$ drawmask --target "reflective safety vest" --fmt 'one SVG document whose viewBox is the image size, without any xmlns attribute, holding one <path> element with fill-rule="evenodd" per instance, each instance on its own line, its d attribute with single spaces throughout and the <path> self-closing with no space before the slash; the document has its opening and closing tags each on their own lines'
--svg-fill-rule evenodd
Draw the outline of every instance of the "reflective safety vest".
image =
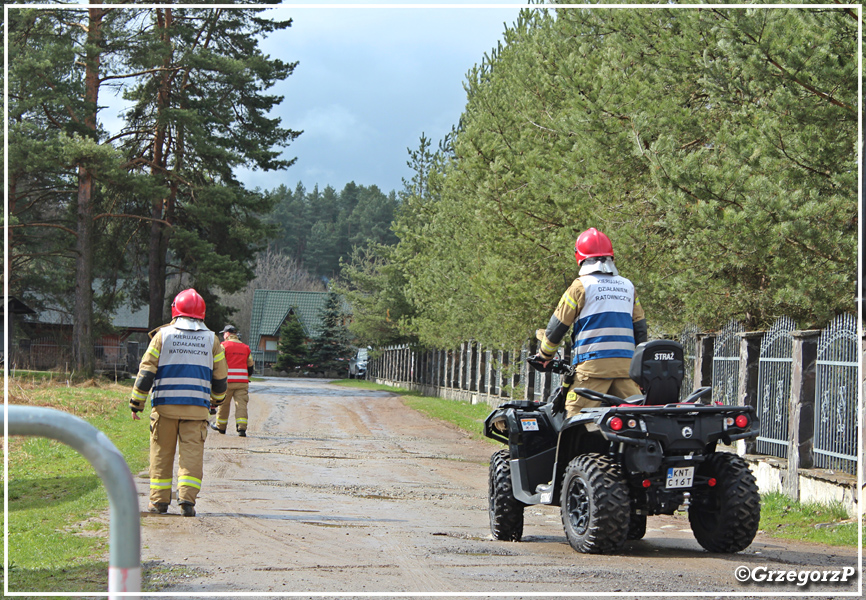
<svg viewBox="0 0 866 600">
<path fill-rule="evenodd" d="M 228 372 L 228 383 L 249 383 L 248 366 L 248 358 L 251 352 L 249 346 L 239 341 L 231 340 L 227 340 L 222 343 L 225 350 Z"/>
<path fill-rule="evenodd" d="M 632 358 L 635 348 L 635 344 L 632 315 L 634 310 L 635 296 L 634 284 L 624 277 L 596 273 L 582 276 L 579 278 L 585 289 L 585 303 L 573 328 L 573 363 L 578 364 L 591 360 L 606 358 Z"/>
<path fill-rule="evenodd" d="M 206 329 L 194 331 L 180 329 L 172 324 L 161 329 L 161 346 L 158 350 L 158 366 L 152 390 L 152 405 L 192 405 L 210 407 L 211 389 L 214 357 L 213 352 L 215 337 L 213 332 Z"/>
</svg>

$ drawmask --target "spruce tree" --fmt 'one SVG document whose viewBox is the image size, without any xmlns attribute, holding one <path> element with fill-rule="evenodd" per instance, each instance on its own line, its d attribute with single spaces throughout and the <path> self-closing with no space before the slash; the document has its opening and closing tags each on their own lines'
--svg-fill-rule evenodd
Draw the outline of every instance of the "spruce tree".
<svg viewBox="0 0 866 600">
<path fill-rule="evenodd" d="M 346 316 L 342 306 L 342 299 L 336 292 L 330 291 L 325 305 L 321 313 L 322 330 L 319 336 L 313 341 L 310 351 L 310 359 L 318 371 L 341 371 L 347 367 L 347 360 L 354 354 L 350 342 L 350 335 L 345 323 Z"/>
<path fill-rule="evenodd" d="M 305 365 L 308 361 L 305 333 L 302 325 L 294 314 L 290 314 L 280 329 L 279 343 L 277 360 L 275 364 L 275 368 L 282 371 L 291 372 L 297 367 Z"/>
</svg>

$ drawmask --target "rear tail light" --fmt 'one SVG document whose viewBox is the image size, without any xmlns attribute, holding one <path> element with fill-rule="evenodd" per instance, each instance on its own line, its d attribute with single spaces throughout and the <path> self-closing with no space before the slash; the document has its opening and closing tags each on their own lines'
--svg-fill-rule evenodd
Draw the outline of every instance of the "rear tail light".
<svg viewBox="0 0 866 600">
<path fill-rule="evenodd" d="M 742 413 L 735 418 L 735 422 L 736 426 L 740 428 L 746 428 L 749 424 L 749 420 L 747 416 Z"/>
<path fill-rule="evenodd" d="M 616 431 L 620 431 L 623 427 L 623 420 L 618 417 L 613 417 L 608 421 L 608 425 L 612 430 Z"/>
<path fill-rule="evenodd" d="M 648 479 L 644 479 L 642 482 L 642 486 L 645 488 L 649 488 L 651 485 L 651 481 Z"/>
<path fill-rule="evenodd" d="M 710 478 L 707 483 L 711 487 L 715 487 L 717 483 L 717 480 L 714 478 Z"/>
</svg>

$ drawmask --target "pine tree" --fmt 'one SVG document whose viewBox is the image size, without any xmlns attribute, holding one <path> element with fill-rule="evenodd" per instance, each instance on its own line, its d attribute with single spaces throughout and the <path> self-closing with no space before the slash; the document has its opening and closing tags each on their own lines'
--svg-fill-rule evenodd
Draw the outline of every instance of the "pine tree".
<svg viewBox="0 0 866 600">
<path fill-rule="evenodd" d="M 291 372 L 297 367 L 303 366 L 308 363 L 307 348 L 305 334 L 303 327 L 299 320 L 291 313 L 280 329 L 279 343 L 277 360 L 275 364 L 275 368 L 282 371 Z"/>
<path fill-rule="evenodd" d="M 353 355 L 353 350 L 350 344 L 350 335 L 345 323 L 346 316 L 342 306 L 342 299 L 336 292 L 330 291 L 324 307 L 321 312 L 322 330 L 319 336 L 313 341 L 310 351 L 311 362 L 315 365 L 318 371 L 341 371 L 347 368 L 347 360 Z"/>
</svg>

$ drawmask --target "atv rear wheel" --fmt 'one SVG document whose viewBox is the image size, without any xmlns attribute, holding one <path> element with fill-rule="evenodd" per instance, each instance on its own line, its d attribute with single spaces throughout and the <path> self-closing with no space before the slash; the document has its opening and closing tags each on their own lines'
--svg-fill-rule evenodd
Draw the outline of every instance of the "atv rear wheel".
<svg viewBox="0 0 866 600">
<path fill-rule="evenodd" d="M 513 493 L 509 449 L 503 449 L 493 454 L 490 461 L 489 474 L 489 513 L 491 532 L 494 539 L 505 541 L 520 541 L 523 532 L 525 504 L 515 499 Z"/>
<path fill-rule="evenodd" d="M 716 453 L 708 457 L 698 469 L 698 474 L 716 479 L 716 485 L 708 488 L 706 492 L 695 497 L 689 509 L 689 520 L 694 536 L 701 546 L 711 552 L 728 553 L 739 552 L 751 544 L 757 532 L 760 519 L 760 498 L 756 481 L 745 460 L 737 455 L 729 453 Z"/>
<path fill-rule="evenodd" d="M 608 457 L 598 454 L 584 454 L 573 459 L 566 468 L 563 478 L 561 501 L 561 515 L 566 536 L 570 544 L 575 550 L 585 553 L 612 553 L 621 549 L 626 540 L 629 529 L 630 504 L 627 485 L 618 464 Z"/>
</svg>

